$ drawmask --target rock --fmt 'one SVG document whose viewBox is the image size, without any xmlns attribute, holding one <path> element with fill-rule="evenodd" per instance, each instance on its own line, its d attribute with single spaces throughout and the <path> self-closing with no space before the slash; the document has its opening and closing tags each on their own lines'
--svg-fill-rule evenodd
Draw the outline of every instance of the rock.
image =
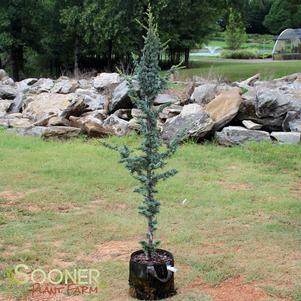
<svg viewBox="0 0 301 301">
<path fill-rule="evenodd" d="M 62 95 L 64 94 L 44 93 L 39 94 L 31 96 L 26 99 L 26 108 L 23 112 L 23 116 L 31 119 L 37 121 L 48 117 L 46 116 L 52 115 L 61 116 L 64 111 L 64 116 L 62 117 L 68 118 L 65 116 L 72 114 L 74 110 L 75 106 L 74 101 L 78 100 L 74 94 Z"/>
<path fill-rule="evenodd" d="M 176 103 L 180 101 L 178 97 L 173 95 L 165 94 L 159 94 L 156 98 L 154 102 L 154 105 L 160 105 L 164 104 L 171 103 L 171 104 Z"/>
<path fill-rule="evenodd" d="M 77 89 L 76 92 L 76 94 L 82 96 L 84 100 L 84 101 L 88 107 L 86 108 L 89 110 L 93 110 L 91 111 L 103 109 L 106 101 L 106 97 L 97 93 L 97 92 L 93 90 L 81 89 Z"/>
<path fill-rule="evenodd" d="M 129 109 L 133 108 L 133 104 L 128 94 L 129 91 L 127 82 L 123 81 L 122 83 L 117 86 L 113 92 L 112 97 L 112 99 L 109 106 L 109 110 L 110 112 L 114 112 L 119 109 Z M 139 90 L 139 86 L 138 82 L 134 82 L 134 88 L 137 93 Z"/>
<path fill-rule="evenodd" d="M 1 84 L 0 82 L 0 98 L 3 99 L 13 100 L 16 96 L 17 95 L 17 91 L 16 87 L 14 87 L 9 85 Z"/>
<path fill-rule="evenodd" d="M 34 122 L 33 126 L 47 126 L 50 119 L 55 117 L 58 115 L 54 114 L 49 114 L 51 115 L 47 115 L 38 120 L 39 121 Z"/>
<path fill-rule="evenodd" d="M 183 107 L 179 105 L 174 105 L 174 104 L 166 108 L 159 114 L 160 119 L 164 119 L 162 120 L 168 119 L 174 117 L 178 115 L 182 112 L 183 108 Z"/>
<path fill-rule="evenodd" d="M 81 131 L 80 129 L 71 127 L 56 126 L 48 127 L 41 127 L 37 126 L 39 127 L 21 128 L 9 129 L 8 132 L 19 135 L 24 136 L 33 136 L 42 138 L 47 139 L 52 138 L 67 139 L 71 138 L 78 137 Z"/>
<path fill-rule="evenodd" d="M 8 76 L 5 70 L 4 69 L 0 69 L 0 81 L 1 81 L 7 78 Z"/>
<path fill-rule="evenodd" d="M 194 91 L 191 96 L 191 101 L 201 105 L 202 106 L 204 106 L 211 102 L 215 97 L 221 93 L 233 88 L 233 87 L 229 86 L 228 84 L 215 82 L 211 83 L 206 82 L 199 85 L 201 86 L 196 87 Z"/>
<path fill-rule="evenodd" d="M 50 92 L 54 93 L 67 94 L 75 92 L 76 90 L 79 86 L 78 82 L 75 80 L 71 80 L 67 79 L 61 80 L 59 79 L 54 85 Z"/>
<path fill-rule="evenodd" d="M 192 95 L 191 96 L 191 101 L 201 105 L 205 105 L 215 98 L 217 85 L 216 84 L 208 83 L 200 86 L 196 87 Z"/>
<path fill-rule="evenodd" d="M 286 76 L 282 77 L 282 78 L 275 79 L 272 81 L 283 82 L 293 82 L 298 79 L 298 78 L 301 74 L 301 73 L 296 73 Z"/>
<path fill-rule="evenodd" d="M 71 116 L 80 116 L 87 111 L 87 105 L 82 98 L 76 97 L 71 102 L 58 116 L 67 119 Z"/>
<path fill-rule="evenodd" d="M 28 85 L 28 81 L 30 84 L 30 81 L 24 80 L 20 82 L 19 81 L 16 85 L 17 89 L 17 94 L 9 110 L 10 113 L 18 113 L 22 111 L 24 104 L 25 98 L 26 100 L 25 94 L 27 90 L 31 87 Z"/>
<path fill-rule="evenodd" d="M 68 126 L 66 127 L 70 126 L 70 123 L 68 119 L 67 121 L 67 119 L 63 117 L 54 116 L 52 117 L 48 120 L 47 126 L 49 127 L 54 126 Z"/>
<path fill-rule="evenodd" d="M 299 132 L 272 132 L 271 135 L 272 138 L 276 139 L 279 143 L 286 144 L 296 144 L 301 142 L 301 133 Z"/>
<path fill-rule="evenodd" d="M 134 118 L 130 120 L 128 125 L 131 130 L 139 130 L 140 128 L 140 124 L 139 126 L 138 119 L 136 118 Z"/>
<path fill-rule="evenodd" d="M 127 135 L 130 131 L 129 124 L 130 123 L 126 121 L 122 119 L 121 119 L 114 115 L 111 115 L 105 120 L 103 124 L 105 128 L 109 130 L 112 133 L 117 136 L 123 136 Z"/>
<path fill-rule="evenodd" d="M 244 81 L 235 83 L 239 86 L 239 87 L 247 89 L 250 87 L 253 87 L 256 82 L 260 79 L 260 74 L 257 74 L 253 76 Z"/>
<path fill-rule="evenodd" d="M 133 111 L 130 109 L 120 109 L 116 111 L 115 110 L 114 115 L 116 115 L 118 118 L 123 119 L 128 121 L 133 118 L 132 117 L 131 113 Z"/>
<path fill-rule="evenodd" d="M 268 142 L 272 141 L 268 132 L 252 130 L 249 130 L 245 128 L 237 126 L 228 126 L 230 127 L 225 127 L 221 132 L 217 132 L 215 133 L 215 137 L 218 143 L 225 146 L 231 146 L 243 144 L 252 141 L 260 142 L 264 141 Z"/>
<path fill-rule="evenodd" d="M 284 131 L 301 132 L 301 112 L 293 111 L 289 111 L 286 116 L 286 117 L 283 122 L 282 127 Z"/>
<path fill-rule="evenodd" d="M 262 129 L 263 125 L 252 122 L 254 121 L 249 120 L 246 120 L 242 121 L 243 125 L 249 130 L 258 130 Z"/>
<path fill-rule="evenodd" d="M 95 117 L 90 115 L 83 117 L 70 117 L 70 121 L 72 126 L 78 127 L 82 129 L 82 131 L 91 137 L 103 137 L 109 135 L 123 136 L 130 132 L 131 129 L 128 122 L 119 118 L 114 115 L 112 115 L 104 120 Z"/>
<path fill-rule="evenodd" d="M 184 106 L 181 112 L 181 116 L 184 117 L 197 113 L 203 112 L 203 108 L 198 104 L 189 104 Z"/>
<path fill-rule="evenodd" d="M 40 78 L 36 83 L 31 86 L 30 90 L 32 93 L 36 93 L 39 94 L 44 92 L 48 92 L 52 89 L 54 85 L 54 81 L 52 79 L 46 78 Z"/>
<path fill-rule="evenodd" d="M 0 118 L 4 117 L 7 113 L 12 103 L 12 101 L 10 100 L 4 100 L 0 99 Z"/>
<path fill-rule="evenodd" d="M 271 117 L 259 118 L 256 113 L 256 90 L 251 88 L 248 92 L 242 95 L 242 102 L 240 106 L 238 114 L 236 118 L 236 119 L 240 121 L 249 120 L 262 125 L 262 129 L 266 130 L 267 131 L 274 131 L 281 130 L 282 128 L 282 122 L 283 122 L 282 118 L 275 118 Z"/>
<path fill-rule="evenodd" d="M 189 114 L 183 113 L 184 108 L 180 115 L 167 120 L 163 127 L 162 131 L 162 136 L 164 140 L 171 141 L 181 135 L 181 139 L 182 141 L 189 137 L 191 137 L 198 140 L 206 136 L 212 129 L 214 124 L 213 121 L 207 113 L 203 111 L 199 111 Z"/>
<path fill-rule="evenodd" d="M 209 104 L 205 106 L 205 111 L 209 114 L 211 118 L 214 122 L 214 130 L 219 130 L 227 124 L 232 121 L 237 114 L 239 110 L 242 100 L 240 93 L 240 88 L 232 88 L 231 90 L 223 92 L 213 100 Z"/>
<path fill-rule="evenodd" d="M 93 81 L 93 85 L 95 89 L 103 89 L 110 86 L 119 84 L 121 82 L 121 78 L 119 74 L 117 73 L 102 73 L 95 77 Z"/>
<path fill-rule="evenodd" d="M 77 82 L 79 83 L 79 88 L 82 89 L 89 90 L 93 88 L 92 85 L 92 81 L 90 80 L 85 79 L 81 79 Z"/>
<path fill-rule="evenodd" d="M 12 128 L 17 128 L 21 127 L 24 128 L 32 126 L 32 124 L 29 119 L 25 118 L 18 118 L 11 115 L 8 115 L 3 118 L 0 118 L 0 126 L 2 127 L 9 128 L 14 127 Z"/>
<path fill-rule="evenodd" d="M 301 110 L 301 101 L 296 99 L 291 95 L 284 92 L 278 89 L 274 90 L 263 90 L 258 92 L 257 94 L 256 109 L 256 113 L 259 118 L 269 117 L 278 118 L 282 118 L 282 122 L 285 114 L 289 111 L 297 110 L 296 111 Z"/>
<path fill-rule="evenodd" d="M 133 118 L 137 118 L 142 116 L 142 111 L 138 109 L 132 109 L 131 112 L 131 114 Z"/>
<path fill-rule="evenodd" d="M 19 83 L 26 86 L 31 86 L 37 82 L 39 80 L 36 78 L 27 78 L 29 79 L 25 79 L 20 82 Z"/>
</svg>

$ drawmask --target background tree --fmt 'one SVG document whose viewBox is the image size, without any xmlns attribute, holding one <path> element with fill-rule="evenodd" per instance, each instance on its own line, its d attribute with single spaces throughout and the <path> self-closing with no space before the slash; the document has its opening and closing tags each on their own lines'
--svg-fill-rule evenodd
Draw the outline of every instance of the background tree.
<svg viewBox="0 0 301 301">
<path fill-rule="evenodd" d="M 284 30 L 288 28 L 297 28 L 301 26 L 301 5 L 300 0 L 274 0 L 269 13 L 265 18 L 264 24 L 272 33 L 277 34 Z"/>
<path fill-rule="evenodd" d="M 121 161 L 135 178 L 140 182 L 140 187 L 134 190 L 142 195 L 144 199 L 143 205 L 139 207 L 139 211 L 147 220 L 147 239 L 141 242 L 143 248 L 145 252 L 147 259 L 151 258 L 159 244 L 154 238 L 154 233 L 157 228 L 157 221 L 156 217 L 159 212 L 160 203 L 155 196 L 158 192 L 156 187 L 160 180 L 164 180 L 176 174 L 176 170 L 172 169 L 164 172 L 159 171 L 166 166 L 166 160 L 173 155 L 178 144 L 178 139 L 167 145 L 167 150 L 161 151 L 163 143 L 157 124 L 159 113 L 170 104 L 165 105 L 158 108 L 154 106 L 154 102 L 158 94 L 163 90 L 166 85 L 166 79 L 160 75 L 159 58 L 162 47 L 159 37 L 157 26 L 154 21 L 154 17 L 149 9 L 148 14 L 148 26 L 141 58 L 139 63 L 136 68 L 134 76 L 129 78 L 128 81 L 131 97 L 142 114 L 138 121 L 142 139 L 141 145 L 136 152 L 130 151 L 127 145 L 119 148 L 110 146 L 109 147 L 119 151 L 121 156 Z M 133 80 L 138 80 L 140 87 L 140 92 L 138 96 L 134 91 L 133 84 Z"/>
<path fill-rule="evenodd" d="M 234 50 L 239 49 L 241 46 L 246 40 L 247 39 L 245 26 L 242 19 L 241 15 L 238 11 L 234 11 L 231 7 L 229 17 L 228 24 L 226 28 L 226 34 L 225 38 L 226 42 L 228 48 Z"/>
<path fill-rule="evenodd" d="M 0 51 L 2 54 L 11 63 L 13 76 L 15 80 L 21 80 L 24 76 L 24 67 L 25 63 L 24 61 L 25 53 L 27 50 L 39 48 L 40 35 L 41 31 L 39 26 L 41 23 L 43 12 L 43 5 L 47 4 L 47 1 L 23 0 L 8 0 L 0 2 Z"/>
<path fill-rule="evenodd" d="M 264 25 L 264 21 L 266 16 L 269 12 L 271 8 L 273 1 L 271 0 L 253 0 L 247 2 L 245 14 L 247 31 L 248 33 L 265 34 L 269 33 L 269 32 L 268 28 Z"/>
<path fill-rule="evenodd" d="M 168 1 L 161 11 L 159 21 L 160 33 L 163 40 L 169 40 L 169 60 L 171 65 L 181 62 L 181 57 L 184 53 L 184 61 L 187 67 L 189 63 L 189 59 L 190 49 L 196 46 L 196 44 L 202 44 L 216 28 L 216 22 L 219 16 L 222 5 L 222 1 L 211 0 L 213 1 L 202 0 L 198 1 L 184 0 L 175 0 L 171 1 Z"/>
</svg>

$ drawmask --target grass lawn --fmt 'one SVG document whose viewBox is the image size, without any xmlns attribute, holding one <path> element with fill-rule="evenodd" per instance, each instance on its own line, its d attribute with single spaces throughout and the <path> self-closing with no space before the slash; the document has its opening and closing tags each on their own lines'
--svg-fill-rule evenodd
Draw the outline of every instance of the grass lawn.
<svg viewBox="0 0 301 301">
<path fill-rule="evenodd" d="M 223 148 L 213 144 L 201 145 L 189 143 L 183 145 L 169 165 L 178 169 L 179 175 L 161 185 L 160 194 L 162 205 L 157 236 L 163 240 L 162 247 L 174 253 L 179 271 L 176 275 L 178 295 L 170 301 L 192 301 L 301 300 L 301 149 L 299 145 L 293 146 L 262 144 L 251 144 L 243 147 Z M 102 275 L 98 295 L 63 297 L 59 300 L 125 301 L 131 299 L 127 297 L 128 258 L 131 252 L 139 247 L 137 243 L 144 236 L 145 222 L 136 209 L 140 202 L 139 195 L 132 192 L 136 183 L 122 166 L 117 163 L 118 155 L 100 146 L 98 141 L 46 142 L 33 138 L 13 137 L 0 131 L 0 299 L 9 300 L 8 295 L 14 296 L 13 300 L 29 294 L 30 286 L 15 284 L 11 273 L 16 264 L 22 263 L 34 268 L 41 267 L 45 269 L 63 268 L 97 268 Z M 122 139 L 110 138 L 110 142 L 124 142 L 135 146 L 138 138 L 133 136 Z"/>
<path fill-rule="evenodd" d="M 176 77 L 180 80 L 187 80 L 191 79 L 195 76 L 214 78 L 222 78 L 231 81 L 242 80 L 252 76 L 257 73 L 261 73 L 263 79 L 271 79 L 280 77 L 301 71 L 301 61 L 293 61 L 273 62 L 253 63 L 249 62 L 245 63 L 229 61 L 229 62 L 213 62 L 192 62 L 192 67 L 188 69 L 181 70 Z"/>
</svg>

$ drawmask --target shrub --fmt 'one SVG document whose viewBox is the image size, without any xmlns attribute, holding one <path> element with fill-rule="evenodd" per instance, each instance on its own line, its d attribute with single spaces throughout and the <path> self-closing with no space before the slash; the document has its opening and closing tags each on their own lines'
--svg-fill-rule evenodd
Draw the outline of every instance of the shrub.
<svg viewBox="0 0 301 301">
<path fill-rule="evenodd" d="M 223 50 L 221 54 L 221 57 L 227 59 L 254 59 L 259 58 L 259 57 L 258 53 L 254 52 L 255 51 L 241 49 L 239 50 L 232 51 L 230 50 Z"/>
</svg>

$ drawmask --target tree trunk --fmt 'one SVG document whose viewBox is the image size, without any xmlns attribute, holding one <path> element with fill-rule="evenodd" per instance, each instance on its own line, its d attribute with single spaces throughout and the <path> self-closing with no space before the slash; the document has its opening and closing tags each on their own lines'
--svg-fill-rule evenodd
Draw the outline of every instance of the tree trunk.
<svg viewBox="0 0 301 301">
<path fill-rule="evenodd" d="M 76 36 L 75 40 L 74 53 L 74 77 L 77 78 L 79 77 L 79 66 L 78 62 L 79 58 L 79 40 L 77 36 Z"/>
<path fill-rule="evenodd" d="M 185 65 L 188 69 L 189 65 L 190 51 L 190 49 L 189 48 L 185 48 Z"/>
<path fill-rule="evenodd" d="M 112 70 L 112 57 L 113 45 L 113 41 L 111 40 L 109 40 L 108 45 L 108 60 L 107 65 L 108 63 L 108 68 L 111 72 Z"/>
<path fill-rule="evenodd" d="M 16 81 L 20 81 L 24 76 L 24 61 L 23 46 L 21 45 L 13 45 L 11 49 L 11 59 L 12 63 L 13 79 Z"/>
</svg>

